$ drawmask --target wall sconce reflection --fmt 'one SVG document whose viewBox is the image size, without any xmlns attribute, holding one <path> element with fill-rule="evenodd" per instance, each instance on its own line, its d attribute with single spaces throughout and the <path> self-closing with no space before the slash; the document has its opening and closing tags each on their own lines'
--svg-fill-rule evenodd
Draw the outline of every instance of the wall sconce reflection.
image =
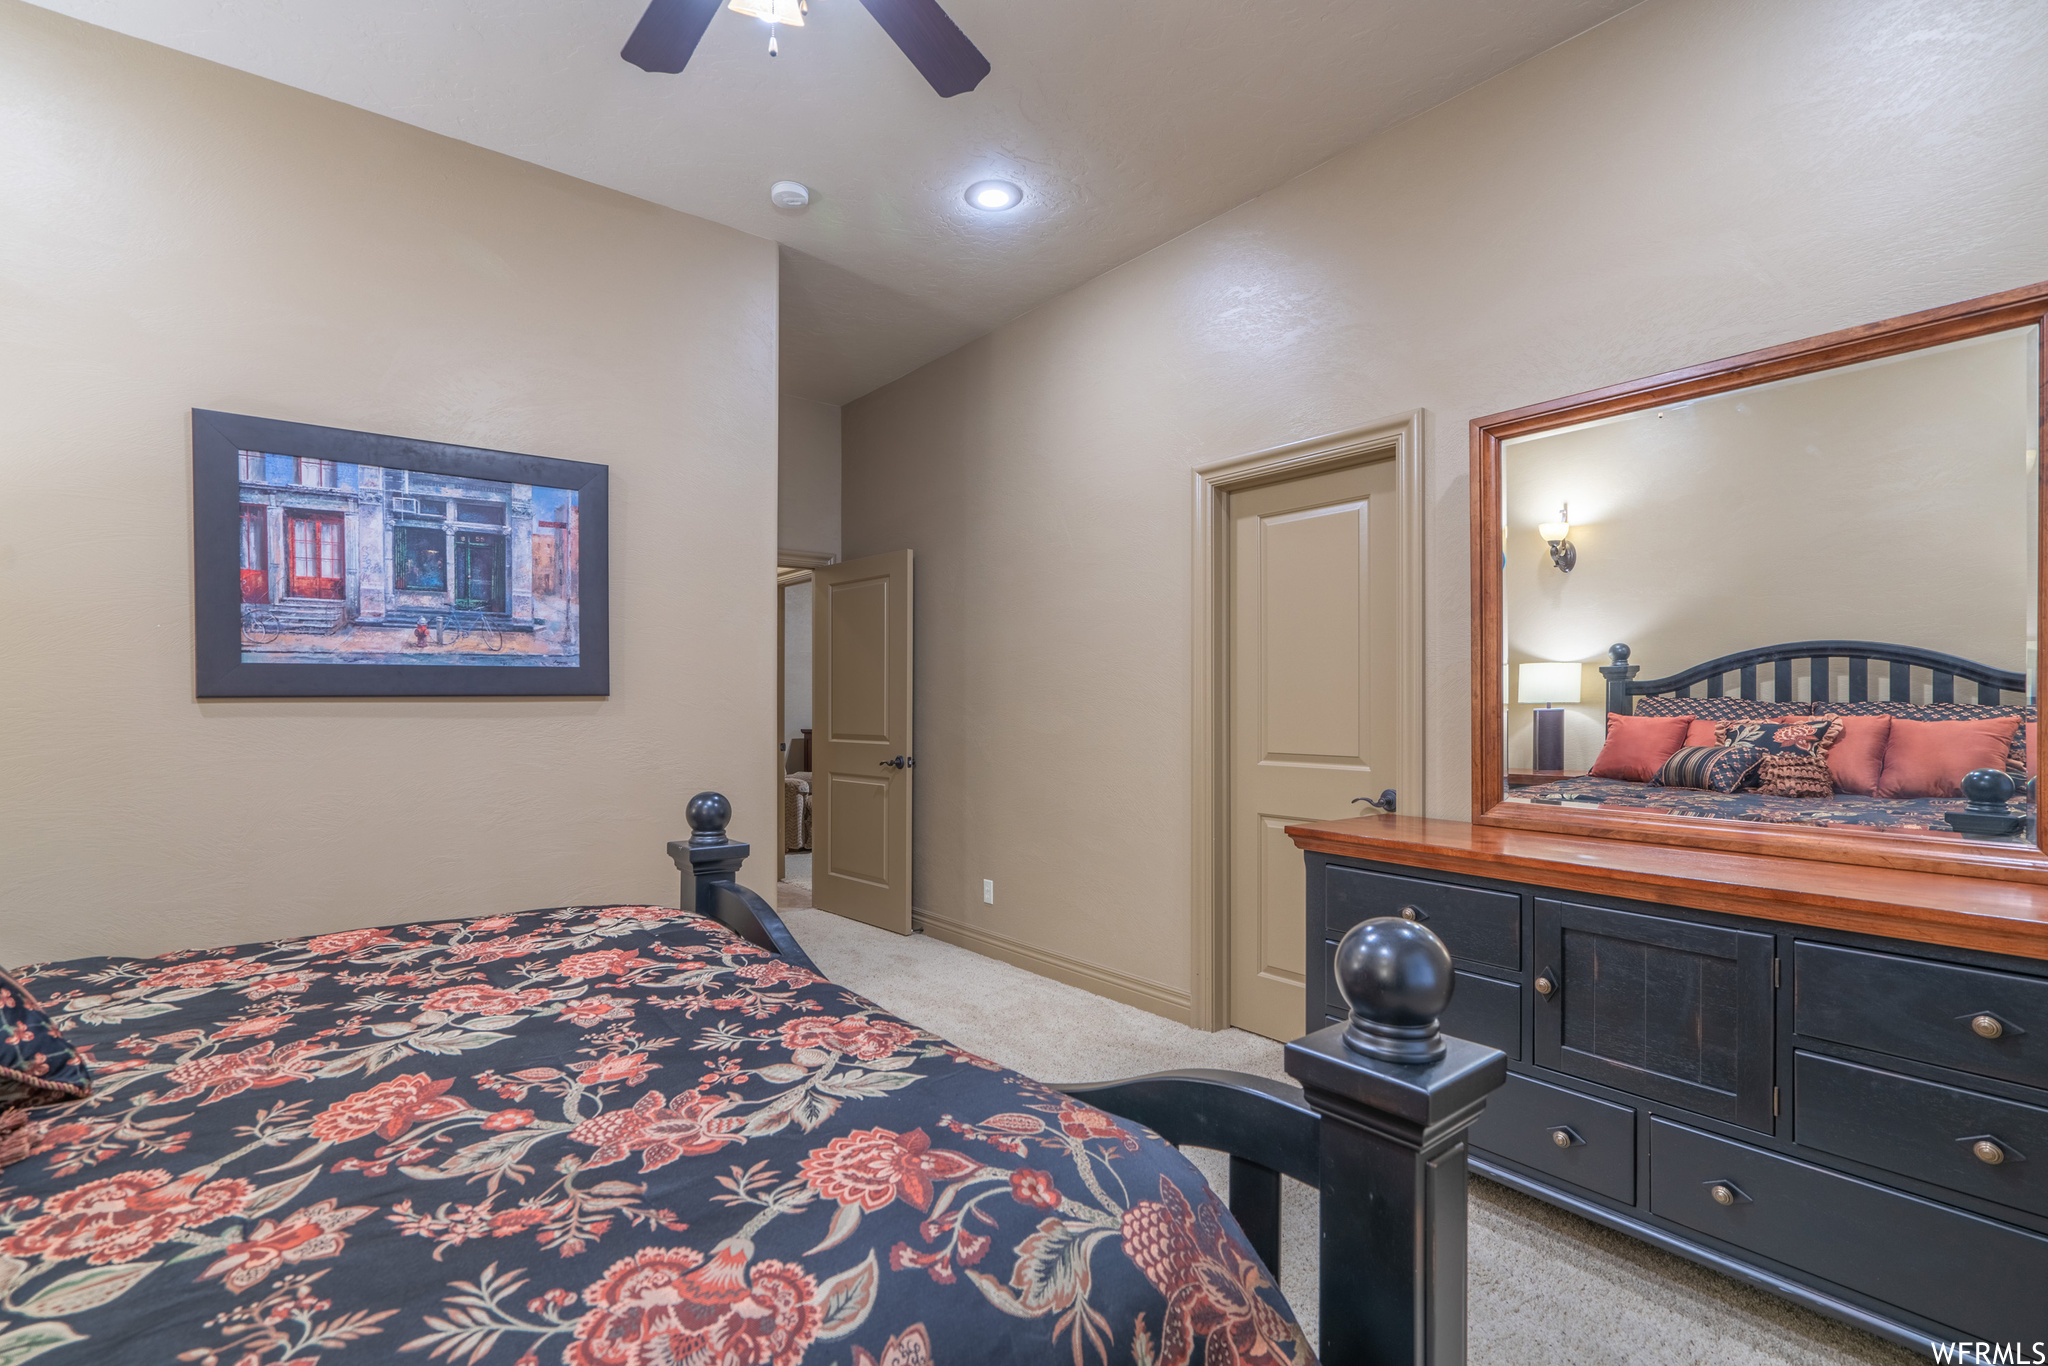
<svg viewBox="0 0 2048 1366">
<path fill-rule="evenodd" d="M 1568 504 L 1563 504 L 1560 509 L 1557 521 L 1539 524 L 1539 533 L 1548 544 L 1552 563 L 1562 572 L 1569 574 L 1576 564 L 1576 549 L 1569 539 L 1570 528 Z"/>
</svg>

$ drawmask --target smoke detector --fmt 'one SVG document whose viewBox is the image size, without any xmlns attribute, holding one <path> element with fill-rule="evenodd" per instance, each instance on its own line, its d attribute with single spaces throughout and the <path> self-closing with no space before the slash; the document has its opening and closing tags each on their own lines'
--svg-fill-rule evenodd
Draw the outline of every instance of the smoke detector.
<svg viewBox="0 0 2048 1366">
<path fill-rule="evenodd" d="M 774 182 L 770 189 L 770 200 L 777 207 L 793 209 L 806 207 L 810 201 L 810 192 L 804 184 L 788 180 Z"/>
</svg>

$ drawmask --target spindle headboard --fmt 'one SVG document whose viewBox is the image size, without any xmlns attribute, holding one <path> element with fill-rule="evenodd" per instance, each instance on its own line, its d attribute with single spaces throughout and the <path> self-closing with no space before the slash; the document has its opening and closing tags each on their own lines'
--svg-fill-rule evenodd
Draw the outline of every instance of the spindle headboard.
<svg viewBox="0 0 2048 1366">
<path fill-rule="evenodd" d="M 1866 641 L 1816 640 L 1772 645 L 1725 655 L 1658 679 L 1637 679 L 1641 666 L 1629 664 L 1630 646 L 1621 643 L 1610 647 L 1611 664 L 1599 669 L 1606 681 L 1606 708 L 1609 713 L 1632 714 L 1637 696 L 1694 697 L 1694 688 L 1704 683 L 1706 697 L 1725 697 L 1728 676 L 1737 677 L 1737 698 L 1758 700 L 1760 671 L 1769 666 L 1774 701 L 1795 700 L 1795 664 L 1804 660 L 1810 700 L 1883 701 L 1872 695 L 1872 664 L 1883 664 L 1889 700 L 1912 701 L 1915 668 L 1931 676 L 1929 700 L 1935 703 L 1974 702 L 1985 705 L 2026 705 L 2027 675 L 1917 647 Z M 1847 699 L 1835 699 L 1831 685 L 1835 660 L 1845 662 Z M 1957 680 L 1976 685 L 1974 697 L 1957 698 Z"/>
</svg>

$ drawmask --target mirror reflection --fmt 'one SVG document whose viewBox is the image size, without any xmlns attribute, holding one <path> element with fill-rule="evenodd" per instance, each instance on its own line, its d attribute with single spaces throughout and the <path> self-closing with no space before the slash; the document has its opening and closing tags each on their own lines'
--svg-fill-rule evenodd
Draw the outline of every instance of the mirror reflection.
<svg viewBox="0 0 2048 1366">
<path fill-rule="evenodd" d="M 2029 327 L 1515 439 L 1503 446 L 1506 801 L 1611 816 L 1760 823 L 1836 832 L 2031 843 L 2036 741 L 2038 330 Z"/>
</svg>

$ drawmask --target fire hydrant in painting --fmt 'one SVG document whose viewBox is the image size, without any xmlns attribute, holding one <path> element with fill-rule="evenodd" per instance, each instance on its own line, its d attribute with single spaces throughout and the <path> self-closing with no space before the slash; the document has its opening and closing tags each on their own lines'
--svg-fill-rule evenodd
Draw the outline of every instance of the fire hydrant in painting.
<svg viewBox="0 0 2048 1366">
<path fill-rule="evenodd" d="M 425 648 L 430 634 L 430 628 L 426 618 L 422 615 L 418 620 L 413 632 L 415 648 Z"/>
</svg>

